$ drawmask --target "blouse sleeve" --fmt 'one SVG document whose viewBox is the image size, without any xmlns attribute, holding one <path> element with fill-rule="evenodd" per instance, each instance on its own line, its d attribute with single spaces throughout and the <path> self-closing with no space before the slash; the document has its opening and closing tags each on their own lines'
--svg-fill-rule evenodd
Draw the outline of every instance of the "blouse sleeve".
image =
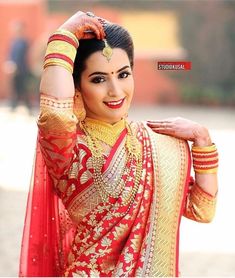
<svg viewBox="0 0 235 278">
<path fill-rule="evenodd" d="M 204 190 L 191 179 L 190 183 L 189 184 L 189 190 L 187 195 L 186 198 L 185 206 L 183 214 L 186 217 L 190 219 L 198 222 L 207 223 L 211 222 L 213 218 L 215 213 L 216 203 L 216 197 L 213 196 L 204 191 Z"/>
<path fill-rule="evenodd" d="M 45 162 L 48 169 L 48 172 L 53 181 L 55 187 L 60 179 L 66 173 L 70 166 L 75 153 L 76 135 L 77 125 L 78 121 L 76 117 L 73 112 L 73 98 L 70 98 L 61 100 L 42 94 L 41 93 L 40 102 L 40 114 L 37 122 L 39 130 L 39 135 L 38 139 Z"/>
</svg>

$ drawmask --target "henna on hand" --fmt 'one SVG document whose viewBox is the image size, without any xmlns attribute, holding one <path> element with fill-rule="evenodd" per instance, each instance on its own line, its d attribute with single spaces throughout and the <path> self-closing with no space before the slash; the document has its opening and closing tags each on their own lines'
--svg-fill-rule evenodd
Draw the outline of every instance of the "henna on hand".
<svg viewBox="0 0 235 278">
<path fill-rule="evenodd" d="M 69 31 L 74 34 L 77 38 L 78 40 L 96 38 L 101 40 L 105 38 L 105 32 L 104 32 L 102 23 L 95 17 L 92 17 L 83 12 L 79 11 L 71 17 L 63 24 L 61 25 L 59 29 L 64 29 Z"/>
</svg>

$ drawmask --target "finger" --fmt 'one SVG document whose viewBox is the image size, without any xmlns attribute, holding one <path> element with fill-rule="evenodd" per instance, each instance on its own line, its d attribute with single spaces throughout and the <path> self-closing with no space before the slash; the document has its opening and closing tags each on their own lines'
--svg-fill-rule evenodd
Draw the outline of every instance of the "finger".
<svg viewBox="0 0 235 278">
<path fill-rule="evenodd" d="M 156 123 L 156 124 L 163 123 L 171 123 L 172 121 L 168 119 L 169 120 L 166 119 L 164 120 L 147 120 L 147 123 L 153 124 Z"/>
<path fill-rule="evenodd" d="M 155 128 L 172 128 L 172 124 L 168 122 L 148 122 L 147 125 L 152 128 L 152 127 Z"/>
<path fill-rule="evenodd" d="M 168 128 L 152 128 L 152 129 L 155 133 L 159 133 L 167 135 L 175 135 L 175 130 Z"/>
<path fill-rule="evenodd" d="M 99 29 L 95 26 L 91 25 L 88 25 L 86 29 L 83 32 L 83 38 L 89 37 L 93 37 L 99 39 L 100 39 L 100 33 Z"/>
<path fill-rule="evenodd" d="M 96 34 L 93 32 L 86 32 L 85 30 L 83 37 L 83 39 L 91 39 L 96 38 Z"/>
<path fill-rule="evenodd" d="M 89 22 L 91 25 L 92 27 L 93 25 L 96 31 L 96 35 L 98 39 L 104 39 L 105 37 L 105 33 L 103 27 L 103 25 L 99 22 L 97 18 L 90 18 L 89 16 Z"/>
</svg>

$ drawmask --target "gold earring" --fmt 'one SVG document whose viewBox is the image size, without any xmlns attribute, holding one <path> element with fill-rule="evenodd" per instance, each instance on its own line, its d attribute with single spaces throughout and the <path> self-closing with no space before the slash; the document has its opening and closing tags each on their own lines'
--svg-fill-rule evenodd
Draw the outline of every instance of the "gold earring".
<svg viewBox="0 0 235 278">
<path fill-rule="evenodd" d="M 86 116 L 86 112 L 84 106 L 83 100 L 81 94 L 78 90 L 75 91 L 74 100 L 74 113 L 79 121 L 83 121 L 84 120 Z"/>
</svg>

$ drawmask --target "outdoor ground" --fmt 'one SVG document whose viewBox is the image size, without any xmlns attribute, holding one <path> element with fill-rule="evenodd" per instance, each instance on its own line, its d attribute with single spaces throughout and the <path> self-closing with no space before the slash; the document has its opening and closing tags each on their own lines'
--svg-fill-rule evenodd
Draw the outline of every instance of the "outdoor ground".
<svg viewBox="0 0 235 278">
<path fill-rule="evenodd" d="M 217 210 L 216 216 L 212 223 L 208 224 L 200 224 L 186 219 L 182 219 L 181 229 L 180 252 L 180 263 L 181 275 L 184 277 L 194 276 L 201 277 L 235 277 L 235 204 L 234 200 L 235 192 L 234 174 L 235 148 L 235 110 L 224 108 L 225 109 L 217 108 L 154 106 L 149 107 L 134 106 L 130 113 L 130 118 L 135 120 L 158 119 L 173 116 L 183 116 L 199 122 L 205 125 L 210 129 L 213 140 L 217 145 L 220 153 L 219 190 Z M 35 111 L 35 116 L 29 116 L 23 107 L 19 107 L 17 111 L 12 113 L 8 106 L 0 105 L 0 128 L 1 132 L 0 139 L 0 276 L 18 276 L 18 264 L 27 193 L 30 177 L 36 137 L 36 119 L 37 111 Z"/>
</svg>

